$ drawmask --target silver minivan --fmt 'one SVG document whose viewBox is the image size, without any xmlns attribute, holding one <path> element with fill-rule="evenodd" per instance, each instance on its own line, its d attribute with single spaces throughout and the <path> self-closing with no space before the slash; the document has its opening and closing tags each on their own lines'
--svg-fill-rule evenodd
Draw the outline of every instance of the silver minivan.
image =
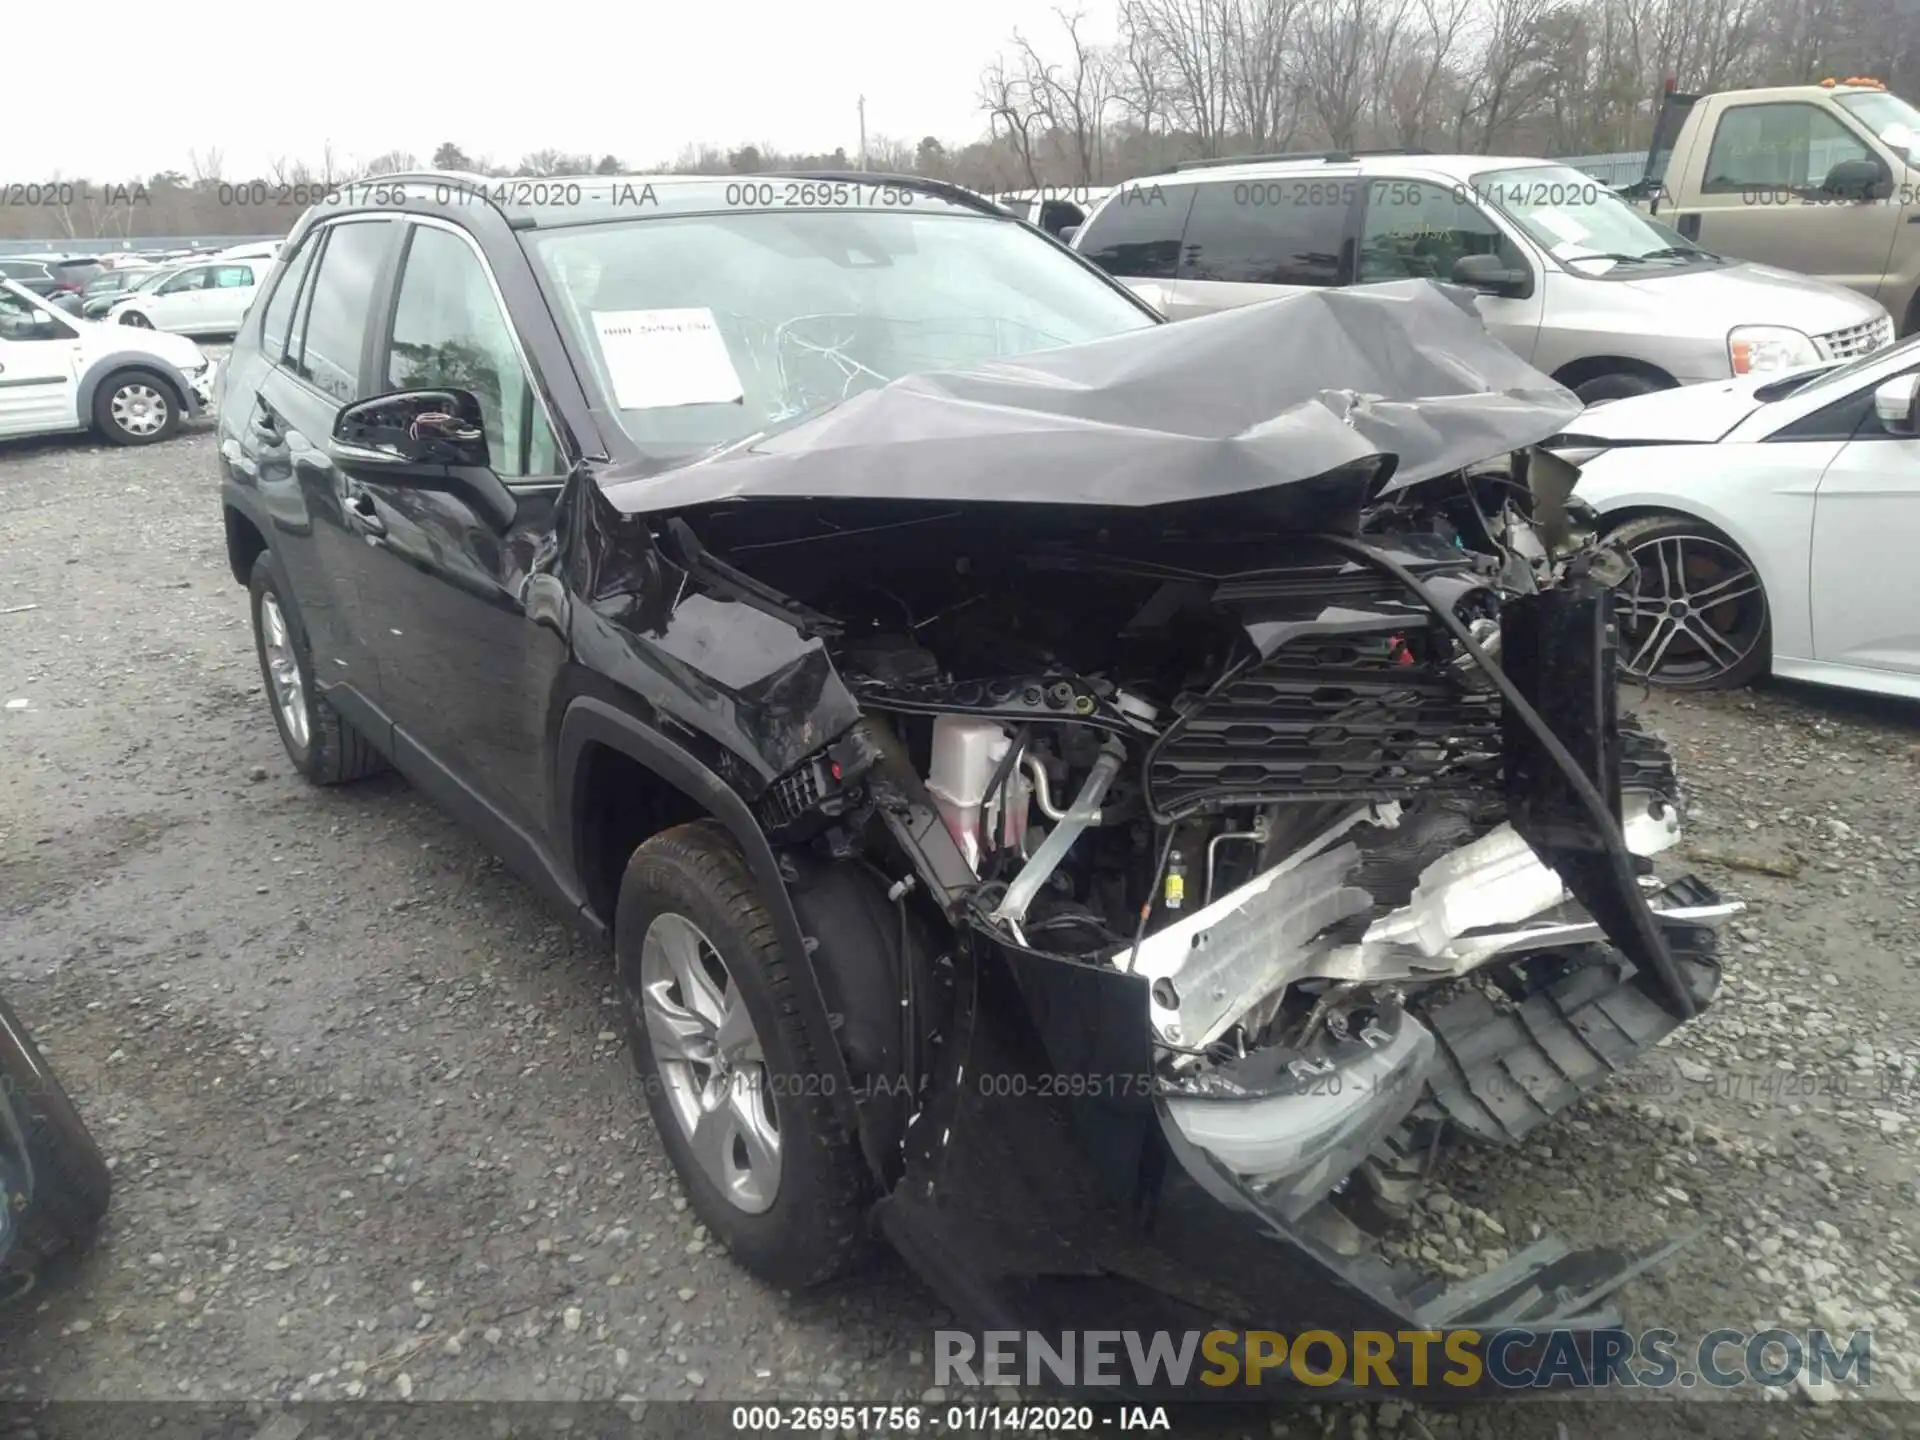
<svg viewBox="0 0 1920 1440">
<path fill-rule="evenodd" d="M 1683 384 L 1855 358 L 1893 342 L 1895 323 L 1880 303 L 1836 285 L 1770 267 L 1727 260 L 1633 209 L 1605 186 L 1577 170 L 1537 159 L 1367 152 L 1193 164 L 1117 186 L 1072 236 L 1072 246 L 1176 320 L 1274 297 L 1295 289 L 1426 277 L 1472 288 L 1488 329 L 1512 349 L 1591 403 Z"/>
</svg>

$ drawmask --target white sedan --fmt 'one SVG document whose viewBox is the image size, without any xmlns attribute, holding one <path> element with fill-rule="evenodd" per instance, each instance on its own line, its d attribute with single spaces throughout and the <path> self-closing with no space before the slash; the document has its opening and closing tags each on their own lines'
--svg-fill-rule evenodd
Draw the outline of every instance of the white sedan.
<svg viewBox="0 0 1920 1440">
<path fill-rule="evenodd" d="M 1920 406 L 1920 336 L 1848 364 L 1680 388 L 1606 403 L 1587 410 L 1552 447 L 1583 470 L 1575 494 L 1596 510 L 1638 563 L 1620 612 L 1622 660 L 1630 671 L 1657 684 L 1700 689 L 1739 685 L 1761 674 L 1920 698 Z"/>
<path fill-rule="evenodd" d="M 260 285 L 272 269 L 272 258 L 231 258 L 184 266 L 150 289 L 132 293 L 114 304 L 107 317 L 110 321 L 137 328 L 155 329 L 190 335 L 228 335 L 237 333 Z"/>
</svg>

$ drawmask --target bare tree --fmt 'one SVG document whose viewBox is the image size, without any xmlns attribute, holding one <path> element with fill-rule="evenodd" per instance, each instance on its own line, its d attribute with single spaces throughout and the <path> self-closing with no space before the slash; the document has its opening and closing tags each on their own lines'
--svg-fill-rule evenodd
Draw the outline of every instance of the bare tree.
<svg viewBox="0 0 1920 1440">
<path fill-rule="evenodd" d="M 188 153 L 189 166 L 195 186 L 202 188 L 218 184 L 223 179 L 223 150 L 216 146 L 204 150 L 190 149 Z"/>
<path fill-rule="evenodd" d="M 1436 126 L 1441 95 L 1454 74 L 1454 61 L 1471 12 L 1471 0 L 1416 0 L 1421 29 L 1399 50 L 1383 93 L 1384 111 L 1397 143 L 1407 147 L 1423 141 Z"/>
<path fill-rule="evenodd" d="M 1125 0 L 1124 21 L 1159 66 L 1168 118 L 1191 134 L 1202 158 L 1220 155 L 1230 133 L 1231 97 L 1228 83 L 1235 30 L 1231 0 Z"/>
<path fill-rule="evenodd" d="M 1017 160 L 1027 185 L 1038 189 L 1040 182 L 1035 163 L 1034 146 L 1036 130 L 1044 135 L 1044 120 L 1035 105 L 1030 86 L 1023 72 L 1009 69 L 1004 58 L 996 58 L 981 77 L 980 101 L 988 116 L 989 138 L 997 142 L 1004 133 L 1007 146 Z"/>
<path fill-rule="evenodd" d="M 1115 62 L 1109 52 L 1082 39 L 1083 14 L 1055 10 L 1071 49 L 1066 63 L 1048 62 L 1017 29 L 1013 37 L 1021 61 L 1020 86 L 1035 116 L 1045 124 L 1050 142 L 1067 146 L 1071 152 L 1072 180 L 1083 184 L 1100 180 L 1104 157 L 1104 134 L 1115 87 Z"/>
<path fill-rule="evenodd" d="M 1358 144 L 1364 119 L 1388 84 L 1410 0 L 1311 0 L 1304 13 L 1303 90 L 1334 147 L 1345 149 Z"/>
</svg>

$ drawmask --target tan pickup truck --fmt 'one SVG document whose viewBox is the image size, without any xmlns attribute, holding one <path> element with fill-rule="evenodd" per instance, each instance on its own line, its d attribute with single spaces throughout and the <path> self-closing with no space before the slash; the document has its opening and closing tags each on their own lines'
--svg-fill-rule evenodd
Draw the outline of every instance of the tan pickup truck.
<svg viewBox="0 0 1920 1440">
<path fill-rule="evenodd" d="M 1731 91 L 1698 96 L 1667 93 L 1656 126 L 1645 179 L 1622 193 L 1690 240 L 1727 256 L 1780 267 L 1848 286 L 1879 301 L 1900 323 L 1903 336 L 1920 330 L 1920 111 L 1872 80 L 1849 79 L 1809 85 Z"/>
</svg>

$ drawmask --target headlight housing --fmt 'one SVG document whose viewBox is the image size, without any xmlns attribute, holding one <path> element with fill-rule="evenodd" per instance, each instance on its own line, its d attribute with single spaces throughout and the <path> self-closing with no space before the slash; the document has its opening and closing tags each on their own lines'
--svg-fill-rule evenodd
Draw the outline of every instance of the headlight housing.
<svg viewBox="0 0 1920 1440">
<path fill-rule="evenodd" d="M 1811 338 L 1801 331 L 1781 326 L 1757 325 L 1739 327 L 1730 332 L 1728 340 L 1729 362 L 1733 376 L 1782 372 L 1821 363 L 1822 357 Z"/>
</svg>

